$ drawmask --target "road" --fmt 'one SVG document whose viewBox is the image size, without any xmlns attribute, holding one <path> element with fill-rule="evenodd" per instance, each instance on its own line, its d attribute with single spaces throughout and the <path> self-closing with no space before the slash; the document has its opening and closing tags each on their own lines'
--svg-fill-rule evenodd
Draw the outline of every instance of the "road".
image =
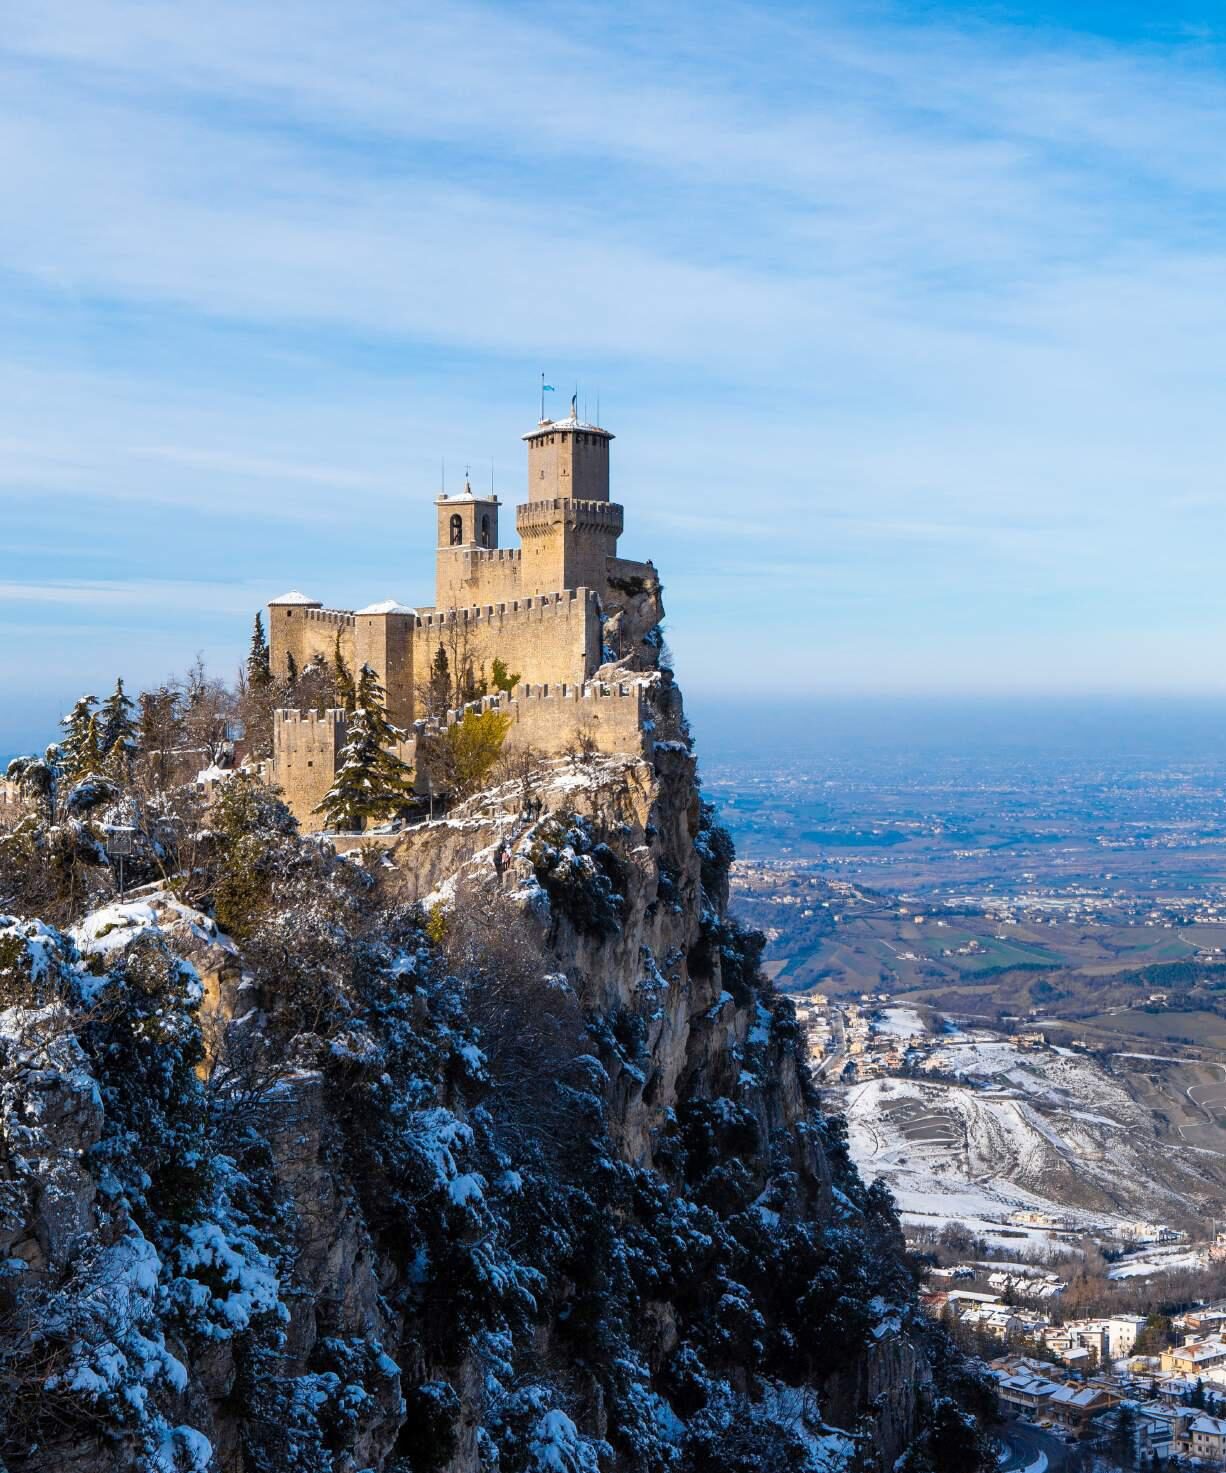
<svg viewBox="0 0 1226 1473">
<path fill-rule="evenodd" d="M 1060 1438 L 1033 1426 L 1013 1420 L 1008 1420 L 1000 1436 L 1009 1446 L 1011 1456 L 1000 1464 L 1000 1473 L 1017 1473 L 1038 1463 L 1041 1454 L 1046 1456 L 1048 1473 L 1063 1473 L 1069 1462 L 1069 1449 Z"/>
</svg>

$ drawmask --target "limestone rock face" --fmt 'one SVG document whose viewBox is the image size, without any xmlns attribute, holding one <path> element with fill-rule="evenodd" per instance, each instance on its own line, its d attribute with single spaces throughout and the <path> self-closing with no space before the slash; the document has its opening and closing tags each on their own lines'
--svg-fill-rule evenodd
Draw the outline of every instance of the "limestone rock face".
<svg viewBox="0 0 1226 1473">
<path fill-rule="evenodd" d="M 76 1039 L 63 1031 L 49 1011 L 19 1019 L 16 1009 L 0 1015 L 0 1024 L 13 1042 L 46 1038 L 44 1055 L 22 1051 L 19 1064 L 5 1078 L 0 1101 L 0 1127 L 6 1147 L 0 1158 L 0 1260 L 18 1260 L 26 1266 L 23 1273 L 36 1277 L 60 1275 L 66 1271 L 94 1225 L 95 1182 L 85 1163 L 88 1151 L 101 1139 L 103 1104 Z"/>
<path fill-rule="evenodd" d="M 661 642 L 658 630 L 665 616 L 660 581 L 652 569 L 648 575 L 636 574 L 617 580 L 611 580 L 605 596 L 602 623 L 602 642 L 612 671 L 646 671 L 658 668 Z M 597 678 L 617 678 L 614 674 Z"/>
</svg>

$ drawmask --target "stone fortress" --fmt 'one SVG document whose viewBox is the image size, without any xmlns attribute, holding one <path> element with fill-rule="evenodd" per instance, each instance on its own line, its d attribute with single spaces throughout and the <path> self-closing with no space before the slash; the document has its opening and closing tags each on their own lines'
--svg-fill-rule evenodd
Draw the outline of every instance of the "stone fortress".
<svg viewBox="0 0 1226 1473">
<path fill-rule="evenodd" d="M 269 643 L 273 674 L 282 677 L 334 656 L 337 648 L 352 672 L 369 663 L 386 691 L 388 718 L 407 733 L 397 753 L 411 766 L 424 724 L 420 693 L 441 645 L 454 676 L 489 677 L 496 657 L 521 678 L 512 692 L 485 697 L 476 705 L 501 709 L 512 718 L 506 744 L 555 755 L 573 745 L 581 733 L 600 751 L 644 753 L 650 750 L 653 721 L 647 706 L 659 702 L 660 584 L 653 564 L 618 557 L 624 507 L 610 499 L 610 431 L 579 420 L 573 399 L 569 418 L 541 421 L 528 435 L 528 497 L 516 509 L 517 549 L 500 546 L 499 498 L 475 494 L 468 483 L 461 494 L 436 498 L 437 551 L 434 604 L 410 606 L 389 599 L 355 611 L 331 609 L 296 591 L 269 604 Z M 332 783 L 347 727 L 345 712 L 276 711 L 271 775 L 305 830 L 320 828 L 316 807 Z M 464 711 L 448 711 L 444 721 L 460 720 Z"/>
</svg>

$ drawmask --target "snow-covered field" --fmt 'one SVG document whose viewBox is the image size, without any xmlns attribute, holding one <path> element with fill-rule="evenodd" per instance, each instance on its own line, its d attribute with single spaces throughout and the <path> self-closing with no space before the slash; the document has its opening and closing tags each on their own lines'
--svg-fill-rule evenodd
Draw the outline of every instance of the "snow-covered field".
<svg viewBox="0 0 1226 1473">
<path fill-rule="evenodd" d="M 905 1007 L 890 1007 L 884 1009 L 878 1019 L 874 1020 L 874 1031 L 880 1034 L 905 1039 L 917 1034 L 923 1034 L 928 1030 L 917 1012 L 913 1009 Z"/>
<path fill-rule="evenodd" d="M 1108 1272 L 1108 1278 L 1119 1279 L 1147 1276 L 1187 1268 L 1202 1266 L 1205 1256 L 1196 1250 L 1183 1248 L 1155 1250 L 1114 1266 Z"/>
<path fill-rule="evenodd" d="M 853 1157 L 867 1178 L 884 1178 L 895 1194 L 905 1222 L 936 1224 L 958 1218 L 988 1236 L 1009 1229 L 1001 1244 L 1050 1241 L 1049 1223 L 1023 1221 L 1023 1215 L 1051 1217 L 1067 1229 L 1112 1231 L 1137 1218 L 1178 1221 L 1226 1191 L 1226 1157 L 1187 1145 L 1130 1093 L 1123 1078 L 1112 1075 L 1089 1056 L 1061 1049 L 1031 1048 L 981 1032 L 945 1040 L 926 1057 L 924 1066 L 956 1079 L 874 1078 L 841 1091 Z"/>
</svg>

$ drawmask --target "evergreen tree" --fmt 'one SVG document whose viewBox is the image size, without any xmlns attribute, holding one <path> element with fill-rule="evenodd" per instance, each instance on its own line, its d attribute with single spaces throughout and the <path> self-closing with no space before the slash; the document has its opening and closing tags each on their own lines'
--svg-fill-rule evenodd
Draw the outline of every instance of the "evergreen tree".
<svg viewBox="0 0 1226 1473">
<path fill-rule="evenodd" d="M 450 663 L 445 649 L 441 641 L 431 664 L 429 674 L 422 693 L 427 716 L 436 718 L 442 716 L 451 703 L 451 680 Z"/>
<path fill-rule="evenodd" d="M 1135 1455 L 1136 1443 L 1136 1417 L 1134 1409 L 1130 1403 L 1124 1401 L 1117 1409 L 1115 1415 L 1115 1425 L 1111 1439 L 1111 1451 L 1124 1467 L 1130 1466 Z"/>
<path fill-rule="evenodd" d="M 131 783 L 132 775 L 133 745 L 122 740 L 116 742 L 105 755 L 101 769 L 104 775 L 123 789 Z"/>
<path fill-rule="evenodd" d="M 292 652 L 287 652 L 287 668 L 286 683 L 289 690 L 292 693 L 297 683 L 298 677 L 298 671 L 297 662 Z"/>
<path fill-rule="evenodd" d="M 357 703 L 355 685 L 352 673 L 345 662 L 341 646 L 341 638 L 339 629 L 336 634 L 334 652 L 335 680 L 338 704 L 341 709 L 349 713 L 353 712 Z"/>
<path fill-rule="evenodd" d="M 330 828 L 344 830 L 363 828 L 367 822 L 391 817 L 411 795 L 410 771 L 403 762 L 385 750 L 376 733 L 378 718 L 372 719 L 372 711 L 359 705 L 350 719 L 346 742 L 338 758 L 338 765 L 333 784 L 315 811 L 323 814 Z"/>
<path fill-rule="evenodd" d="M 248 686 L 254 691 L 266 689 L 271 683 L 272 677 L 269 646 L 266 639 L 261 612 L 256 612 L 246 668 Z"/>
<path fill-rule="evenodd" d="M 60 771 L 60 750 L 57 744 L 47 747 L 45 755 L 41 758 L 31 755 L 14 758 L 8 765 L 6 776 L 9 781 L 17 783 L 23 796 L 39 803 L 44 807 L 46 817 L 49 822 L 54 818 L 56 803 L 56 789 Z"/>
<path fill-rule="evenodd" d="M 129 753 L 135 744 L 137 726 L 133 716 L 135 705 L 125 694 L 122 678 L 117 678 L 115 689 L 102 705 L 99 712 L 100 720 L 99 740 L 101 753 L 105 756 L 110 753 L 117 743 L 123 745 Z"/>
<path fill-rule="evenodd" d="M 359 673 L 355 699 L 356 709 L 365 711 L 368 725 L 376 741 L 383 747 L 391 746 L 403 740 L 405 735 L 403 730 L 393 725 L 387 718 L 385 693 L 374 670 L 368 663 L 364 663 Z"/>
<path fill-rule="evenodd" d="M 100 743 L 100 733 L 97 715 L 91 713 L 86 729 L 84 741 L 77 755 L 73 776 L 77 778 L 100 773 L 102 769 L 102 755 Z"/>
<path fill-rule="evenodd" d="M 506 663 L 496 656 L 492 663 L 491 685 L 495 691 L 511 693 L 521 677 L 519 673 L 509 673 Z"/>
<path fill-rule="evenodd" d="M 86 771 L 95 770 L 97 758 L 97 729 L 94 723 L 93 709 L 98 699 L 92 695 L 82 695 L 61 722 L 65 735 L 59 745 L 61 763 L 66 776 L 72 780 Z M 90 761 L 91 751 L 95 762 L 95 767 L 82 766 L 82 761 Z"/>
</svg>

